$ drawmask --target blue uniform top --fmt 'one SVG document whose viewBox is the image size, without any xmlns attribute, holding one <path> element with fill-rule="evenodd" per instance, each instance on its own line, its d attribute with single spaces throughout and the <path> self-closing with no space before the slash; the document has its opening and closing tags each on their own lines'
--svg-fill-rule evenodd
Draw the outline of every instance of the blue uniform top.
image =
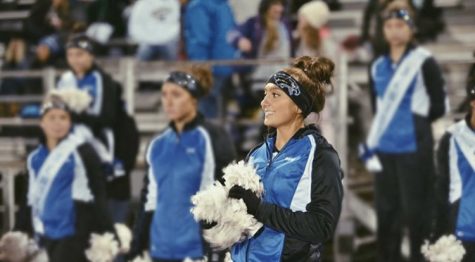
<svg viewBox="0 0 475 262">
<path fill-rule="evenodd" d="M 442 116 L 447 110 L 447 100 L 445 90 L 445 82 L 434 58 L 430 57 L 425 60 L 420 68 L 412 69 L 418 71 L 405 94 L 394 116 L 390 122 L 385 133 L 381 137 L 379 144 L 376 150 L 383 153 L 408 153 L 417 151 L 419 147 L 418 143 L 421 136 L 425 136 L 428 129 L 430 133 L 430 122 Z M 398 63 L 394 63 L 388 53 L 383 55 L 374 61 L 371 67 L 370 78 L 371 91 L 373 95 L 373 105 L 377 111 L 390 82 L 401 64 L 414 49 L 414 46 L 409 46 L 407 50 Z"/>
<path fill-rule="evenodd" d="M 255 165 L 257 173 L 261 178 L 264 186 L 264 196 L 256 215 L 257 220 L 264 224 L 264 229 L 255 236 L 241 243 L 236 244 L 232 250 L 232 261 L 315 261 L 320 259 L 320 246 L 332 236 L 340 213 L 342 197 L 341 172 L 337 154 L 321 135 L 313 128 L 303 128 L 278 152 L 271 152 L 275 142 L 275 137 L 271 137 L 264 143 L 251 152 L 250 159 Z"/>
<path fill-rule="evenodd" d="M 216 172 L 220 173 L 221 168 L 234 159 L 234 148 L 230 140 L 223 130 L 205 123 L 200 115 L 191 122 L 187 124 L 182 132 L 178 133 L 172 125 L 150 143 L 147 154 L 147 161 L 149 168 L 146 185 L 143 192 L 143 212 L 153 212 L 153 217 L 150 222 L 144 222 L 139 214 L 138 225 L 134 233 L 136 240 L 141 239 L 140 235 L 147 234 L 149 239 L 149 248 L 151 256 L 156 259 L 170 259 L 199 258 L 204 255 L 204 248 L 200 226 L 194 219 L 190 211 L 192 206 L 191 197 L 199 191 L 214 182 Z M 137 248 L 143 249 L 143 243 L 134 242 L 132 251 Z M 146 230 L 150 225 L 150 231 Z"/>
</svg>

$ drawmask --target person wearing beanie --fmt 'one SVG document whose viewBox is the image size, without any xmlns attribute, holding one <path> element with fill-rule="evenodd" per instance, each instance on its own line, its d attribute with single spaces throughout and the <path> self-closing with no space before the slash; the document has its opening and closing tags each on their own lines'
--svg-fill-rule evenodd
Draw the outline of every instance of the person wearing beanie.
<svg viewBox="0 0 475 262">
<path fill-rule="evenodd" d="M 184 67 L 170 73 L 163 85 L 161 92 L 161 98 L 163 109 L 170 120 L 170 126 L 153 139 L 148 146 L 146 157 L 148 168 L 141 196 L 139 210 L 135 223 L 132 247 L 128 257 L 132 259 L 142 254 L 143 250 L 148 250 L 153 261 L 182 261 L 186 258 L 194 260 L 202 260 L 206 255 L 208 261 L 223 261 L 224 253 L 214 257 L 200 235 L 204 226 L 195 221 L 190 211 L 192 207 L 191 197 L 223 175 L 221 170 L 235 159 L 236 155 L 232 141 L 224 129 L 206 121 L 198 109 L 198 101 L 209 92 L 212 85 L 212 75 L 208 67 L 196 66 Z"/>
<path fill-rule="evenodd" d="M 318 0 L 313 0 L 301 6 L 298 11 L 297 37 L 297 44 L 296 55 L 299 56 L 305 55 L 312 56 L 325 56 L 334 59 L 336 56 L 337 48 L 338 44 L 332 39 L 330 30 L 326 25 L 330 16 L 330 10 L 325 2 Z"/>
<path fill-rule="evenodd" d="M 243 200 L 249 213 L 264 225 L 253 237 L 235 244 L 231 250 L 231 260 L 236 262 L 253 261 L 321 261 L 322 246 L 332 238 L 341 211 L 343 195 L 342 181 L 343 176 L 338 155 L 314 125 L 305 125 L 304 120 L 311 112 L 320 113 L 325 103 L 325 89 L 330 83 L 334 68 L 333 62 L 327 58 L 303 56 L 296 59 L 291 65 L 271 75 L 265 86 L 265 95 L 260 104 L 265 115 L 264 123 L 270 130 L 264 142 L 251 150 L 246 160 L 254 164 L 256 171 L 264 186 L 264 192 L 262 200 L 250 191 L 238 186 L 231 187 L 228 197 Z"/>
<path fill-rule="evenodd" d="M 327 4 L 323 1 L 319 0 L 315 0 L 304 4 L 298 9 L 298 19 L 296 37 L 296 55 L 301 56 L 305 55 L 310 56 L 324 56 L 336 61 L 339 44 L 332 38 L 331 31 L 326 25 L 330 16 L 330 10 Z M 333 115 L 337 112 L 335 97 L 331 95 L 327 97 L 326 104 L 327 105 L 319 115 L 312 113 L 306 120 L 314 123 L 319 122 L 319 126 L 322 131 L 322 133 L 331 144 L 335 144 L 335 131 Z"/>
<path fill-rule="evenodd" d="M 96 44 L 89 37 L 83 34 L 79 34 L 71 37 L 66 45 L 66 51 L 69 70 L 62 74 L 57 84 L 58 90 L 69 89 L 76 89 L 87 91 L 92 98 L 91 103 L 86 111 L 77 116 L 77 121 L 90 129 L 94 136 L 94 144 L 103 164 L 104 173 L 107 177 L 107 183 L 110 211 L 115 222 L 125 222 L 128 210 L 128 201 L 130 197 L 130 173 L 133 168 L 138 150 L 138 134 L 134 120 L 125 112 L 125 104 L 122 98 L 122 86 L 115 81 L 95 63 Z M 120 134 L 124 134 L 124 130 L 130 133 L 120 136 Z M 129 125 L 124 126 L 124 122 Z"/>
<path fill-rule="evenodd" d="M 107 212 L 105 179 L 101 171 L 99 157 L 92 146 L 81 136 L 76 133 L 81 127 L 75 126 L 75 110 L 68 101 L 72 98 L 77 102 L 81 94 L 71 93 L 66 97 L 67 93 L 55 92 L 48 95 L 42 106 L 40 124 L 43 134 L 40 145 L 29 154 L 27 161 L 28 178 L 26 203 L 21 205 L 14 230 L 27 233 L 37 241 L 39 246 L 47 251 L 50 262 L 62 262 L 66 261 L 83 262 L 87 261 L 85 251 L 88 247 L 90 233 L 114 232 L 112 221 Z M 89 100 L 81 103 L 86 107 Z"/>
<path fill-rule="evenodd" d="M 377 231 L 378 261 L 401 261 L 401 243 L 403 228 L 407 228 L 409 233 L 411 261 L 424 261 L 420 249 L 423 242 L 430 235 L 433 207 L 435 174 L 433 151 L 433 139 L 431 123 L 445 114 L 448 109 L 445 82 L 440 69 L 429 50 L 417 46 L 413 43 L 414 25 L 413 14 L 406 1 L 394 1 L 387 6 L 382 15 L 384 19 L 384 35 L 389 47 L 388 51 L 371 63 L 369 80 L 372 103 L 375 114 L 365 145 L 360 145 L 360 152 L 368 170 L 375 173 L 375 202 L 378 227 Z"/>
<path fill-rule="evenodd" d="M 440 141 L 437 154 L 438 172 L 437 186 L 438 198 L 437 222 L 436 235 L 438 237 L 444 234 L 454 234 L 460 240 L 461 240 L 466 252 L 462 261 L 475 261 L 475 214 L 472 204 L 475 200 L 475 76 L 469 80 L 466 91 L 469 104 L 469 108 L 465 118 L 450 126 Z"/>
</svg>

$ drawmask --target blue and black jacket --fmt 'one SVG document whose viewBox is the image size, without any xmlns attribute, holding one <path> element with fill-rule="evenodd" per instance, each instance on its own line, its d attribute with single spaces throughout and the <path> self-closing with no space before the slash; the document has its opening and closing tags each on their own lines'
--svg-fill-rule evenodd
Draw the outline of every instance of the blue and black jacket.
<svg viewBox="0 0 475 262">
<path fill-rule="evenodd" d="M 87 125 L 98 139 L 108 148 L 114 148 L 114 157 L 122 162 L 125 172 L 124 176 L 117 177 L 113 180 L 107 183 L 108 197 L 119 200 L 126 200 L 130 198 L 130 179 L 129 175 L 135 164 L 139 143 L 139 137 L 134 120 L 127 113 L 125 109 L 125 104 L 122 98 L 122 86 L 117 82 L 97 65 L 95 63 L 86 73 L 82 79 L 78 79 L 74 74 L 72 70 L 66 71 L 61 77 L 57 84 L 59 88 L 70 88 L 71 86 L 76 86 L 80 89 L 88 92 L 92 99 L 91 104 L 87 111 L 75 116 L 75 121 Z M 113 141 L 109 141 L 104 132 L 105 129 L 113 131 Z"/>
<path fill-rule="evenodd" d="M 202 116 L 198 115 L 195 119 L 186 124 L 182 132 L 178 133 L 173 123 L 150 143 L 147 153 L 147 162 L 149 170 L 142 190 L 140 208 L 134 228 L 134 238 L 131 251 L 129 255 L 132 258 L 140 254 L 143 250 L 148 249 L 152 258 L 161 259 L 181 260 L 187 257 L 192 258 L 202 258 L 205 254 L 205 246 L 201 234 L 201 227 L 194 219 L 190 211 L 192 206 L 191 197 L 200 190 L 213 183 L 216 178 L 222 177 L 222 168 L 235 159 L 235 150 L 230 138 L 223 129 L 204 121 Z"/>
<path fill-rule="evenodd" d="M 437 214 L 437 225 L 436 232 L 437 236 L 444 234 L 454 234 L 463 241 L 475 243 L 475 212 L 473 208 L 473 204 L 475 200 L 475 171 L 468 161 L 467 157 L 462 152 L 460 146 L 453 138 L 449 128 L 440 141 L 437 154 L 438 172 L 437 186 L 438 196 L 437 201 L 438 205 Z M 461 120 L 466 124 L 473 133 L 471 135 L 475 136 L 475 127 L 470 125 L 471 116 L 468 114 L 465 120 Z"/>
<path fill-rule="evenodd" d="M 413 68 L 418 71 L 387 129 L 386 133 L 382 135 L 377 151 L 383 153 L 412 153 L 417 151 L 422 148 L 432 148 L 433 142 L 431 123 L 445 114 L 448 110 L 448 103 L 445 88 L 445 82 L 442 76 L 442 72 L 432 56 L 425 60 L 420 68 Z M 398 67 L 411 51 L 415 49 L 415 45 L 409 45 L 399 62 L 395 64 L 387 53 L 380 56 L 371 64 L 369 81 L 373 110 L 378 111 L 378 102 L 382 99 L 387 88 Z"/>
<path fill-rule="evenodd" d="M 252 150 L 248 159 L 253 162 L 264 185 L 264 197 L 257 210 L 256 219 L 264 224 L 264 228 L 253 237 L 234 246 L 231 253 L 233 261 L 319 261 L 322 244 L 332 237 L 340 215 L 343 195 L 342 180 L 342 173 L 338 154 L 313 125 L 300 129 L 278 153 L 274 148 L 275 135 L 270 136 L 265 142 Z"/>
<path fill-rule="evenodd" d="M 38 238 L 56 241 L 73 237 L 78 245 L 86 248 L 91 233 L 115 232 L 110 217 L 107 212 L 106 197 L 106 184 L 99 158 L 91 145 L 87 143 L 83 143 L 71 154 L 60 169 L 47 196 L 44 213 L 41 219 L 45 231 Z M 42 143 L 37 149 L 30 153 L 27 163 L 30 176 L 37 175 L 51 151 Z M 32 207 L 26 203 L 22 203 L 14 229 L 25 232 L 31 235 L 35 234 L 32 222 Z M 31 187 L 28 183 L 33 179 L 27 179 L 28 193 Z"/>
</svg>

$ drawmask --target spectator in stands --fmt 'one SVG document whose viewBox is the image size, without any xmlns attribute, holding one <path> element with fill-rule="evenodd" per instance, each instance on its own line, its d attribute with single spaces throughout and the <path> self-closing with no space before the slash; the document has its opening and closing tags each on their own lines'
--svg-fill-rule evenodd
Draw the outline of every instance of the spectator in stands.
<svg viewBox="0 0 475 262">
<path fill-rule="evenodd" d="M 85 35 L 75 35 L 66 44 L 67 58 L 70 69 L 63 74 L 58 83 L 58 88 L 76 88 L 87 91 L 92 97 L 91 105 L 86 112 L 78 116 L 77 120 L 88 127 L 92 132 L 96 141 L 95 146 L 103 162 L 108 179 L 107 187 L 109 200 L 109 205 L 114 221 L 119 222 L 125 222 L 128 208 L 128 201 L 130 197 L 130 181 L 129 174 L 133 168 L 138 150 L 138 132 L 134 121 L 125 110 L 125 104 L 122 98 L 122 87 L 106 73 L 95 63 L 94 51 L 94 42 Z"/>
<path fill-rule="evenodd" d="M 88 261 L 85 256 L 85 251 L 89 245 L 89 238 L 91 233 L 114 232 L 112 221 L 106 211 L 106 196 L 105 179 L 101 171 L 99 158 L 91 144 L 75 134 L 73 113 L 74 109 L 71 105 L 66 103 L 66 99 L 58 95 L 49 95 L 43 104 L 40 125 L 44 135 L 39 146 L 28 157 L 27 163 L 29 180 L 28 185 L 27 202 L 20 210 L 15 229 L 33 235 L 41 247 L 45 248 L 51 262 L 75 261 L 80 262 Z"/>
<path fill-rule="evenodd" d="M 185 8 L 184 17 L 184 36 L 188 60 L 227 60 L 239 58 L 239 53 L 228 43 L 227 38 L 229 33 L 235 26 L 234 16 L 230 6 L 228 0 L 190 0 Z M 201 99 L 199 107 L 201 112 L 207 117 L 214 118 L 220 117 L 224 112 L 222 94 L 224 88 L 230 84 L 230 77 L 233 72 L 232 66 L 215 66 L 213 69 L 213 79 L 214 85 L 209 95 Z"/>
<path fill-rule="evenodd" d="M 297 44 L 296 55 L 301 56 L 305 55 L 310 56 L 324 56 L 336 61 L 338 49 L 338 43 L 332 38 L 330 30 L 326 25 L 330 16 L 330 10 L 325 2 L 318 0 L 314 1 L 311 1 L 301 6 L 298 12 L 297 37 Z M 326 105 L 319 116 L 312 112 L 306 120 L 315 123 L 318 121 L 323 134 L 331 144 L 335 144 L 335 132 L 334 125 L 332 122 L 336 113 L 336 102 L 334 96 L 327 96 Z M 332 90 L 327 90 L 327 93 L 331 93 Z"/>
<path fill-rule="evenodd" d="M 292 51 L 292 44 L 291 31 L 287 23 L 284 18 L 284 0 L 263 0 L 260 2 L 258 15 L 249 19 L 230 33 L 229 41 L 242 52 L 244 57 L 254 59 L 258 58 L 265 59 L 286 59 L 291 57 Z M 286 65 L 285 64 L 259 65 L 255 67 L 251 76 L 253 84 L 252 89 L 262 91 L 262 82 L 266 81 L 267 77 Z"/>
<path fill-rule="evenodd" d="M 9 39 L 1 65 L 1 70 L 23 70 L 28 69 L 28 45 L 24 38 L 18 35 L 14 35 Z M 3 78 L 0 82 L 0 95 L 17 95 L 26 93 L 30 93 L 27 91 L 36 91 L 34 90 L 28 90 L 32 81 L 28 81 L 23 77 L 17 77 L 13 78 Z M 0 102 L 0 116 L 5 117 L 12 117 L 17 116 L 20 109 L 20 104 L 15 101 L 5 102 Z M 41 93 L 41 86 L 36 88 L 37 93 Z"/>
<path fill-rule="evenodd" d="M 36 56 L 38 61 L 43 64 L 59 56 L 61 57 L 64 52 L 63 46 L 70 32 L 74 26 L 74 22 L 71 15 L 69 0 L 37 0 L 33 6 L 30 15 L 26 21 L 25 24 L 26 35 L 29 36 L 32 42 L 37 45 L 36 50 Z"/>
<path fill-rule="evenodd" d="M 264 124 L 272 131 L 262 144 L 251 150 L 249 154 L 264 185 L 265 190 L 262 201 L 250 191 L 236 185 L 229 192 L 229 197 L 243 200 L 247 207 L 247 212 L 265 225 L 255 236 L 234 245 L 231 252 L 232 260 L 237 262 L 246 261 L 320 261 L 323 244 L 331 238 L 336 227 L 342 207 L 343 191 L 341 180 L 342 176 L 338 154 L 313 125 L 305 126 L 304 119 L 311 112 L 319 112 L 323 109 L 325 101 L 325 86 L 329 84 L 335 66 L 330 59 L 304 56 L 296 59 L 291 66 L 273 74 L 265 86 L 265 96 L 261 103 L 262 109 L 265 113 Z"/>
<path fill-rule="evenodd" d="M 168 128 L 154 139 L 148 146 L 147 155 L 147 163 L 149 168 L 142 191 L 139 210 L 134 228 L 134 237 L 130 254 L 130 258 L 140 255 L 142 251 L 148 249 L 154 261 L 181 261 L 186 258 L 199 259 L 204 257 L 205 244 L 202 240 L 200 224 L 195 221 L 190 211 L 192 204 L 190 198 L 200 190 L 209 185 L 222 176 L 222 168 L 236 158 L 233 144 L 224 129 L 207 122 L 198 110 L 198 100 L 207 94 L 212 85 L 211 71 L 207 67 L 193 66 L 171 72 L 162 87 L 161 97 L 163 108 L 171 121 Z M 210 257 L 207 261 L 216 261 Z"/>
<path fill-rule="evenodd" d="M 138 60 L 149 61 L 158 59 L 163 60 L 176 60 L 178 56 L 181 26 L 180 21 L 181 12 L 180 11 L 180 2 L 176 0 L 157 1 L 153 0 L 140 0 L 135 3 L 132 9 L 131 15 L 129 19 L 129 33 L 134 40 L 139 44 L 136 56 Z"/>
<path fill-rule="evenodd" d="M 475 261 L 475 213 L 473 209 L 473 204 L 475 201 L 475 159 L 474 155 L 475 149 L 475 77 L 472 77 L 467 88 L 467 98 L 470 106 L 466 115 L 465 119 L 461 120 L 449 128 L 442 138 L 439 145 L 437 157 L 438 169 L 438 193 L 439 199 L 438 211 L 437 236 L 444 234 L 454 234 L 462 243 L 466 251 L 463 261 Z"/>
<path fill-rule="evenodd" d="M 324 1 L 315 0 L 303 5 L 298 11 L 297 37 L 296 54 L 298 56 L 308 55 L 309 56 L 325 56 L 334 59 L 338 50 L 338 45 L 332 37 L 330 28 L 326 26 L 327 23 L 330 16 L 330 10 Z"/>
<path fill-rule="evenodd" d="M 370 171 L 375 171 L 375 198 L 378 227 L 378 261 L 400 261 L 402 227 L 406 225 L 409 231 L 411 261 L 423 261 L 420 249 L 424 239 L 429 237 L 431 221 L 432 202 L 435 197 L 433 188 L 434 182 L 433 140 L 431 123 L 445 114 L 447 104 L 444 79 L 438 65 L 428 50 L 418 47 L 413 43 L 414 23 L 412 11 L 406 1 L 393 1 L 383 12 L 385 39 L 389 46 L 389 51 L 378 57 L 370 66 L 370 88 L 375 114 L 365 147 L 361 147 L 363 156 Z"/>
<path fill-rule="evenodd" d="M 393 0 L 369 0 L 367 4 L 364 12 L 363 21 L 361 29 L 361 37 L 360 42 L 362 43 L 369 42 L 371 44 L 373 55 L 375 58 L 384 53 L 385 50 L 387 50 L 387 45 L 384 40 L 383 29 L 383 20 L 381 15 L 384 10 L 387 4 Z"/>
</svg>

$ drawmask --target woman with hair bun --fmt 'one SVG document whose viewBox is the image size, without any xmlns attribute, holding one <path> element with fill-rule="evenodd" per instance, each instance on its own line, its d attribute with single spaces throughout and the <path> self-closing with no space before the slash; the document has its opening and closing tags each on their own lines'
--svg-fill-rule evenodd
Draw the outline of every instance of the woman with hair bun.
<svg viewBox="0 0 475 262">
<path fill-rule="evenodd" d="M 230 189 L 229 197 L 243 200 L 247 207 L 247 211 L 265 226 L 253 237 L 233 246 L 231 254 L 233 261 L 320 261 L 322 244 L 332 237 L 340 214 L 343 194 L 341 169 L 338 154 L 320 133 L 314 125 L 305 126 L 304 120 L 308 114 L 321 112 L 325 103 L 325 91 L 330 82 L 334 68 L 333 62 L 327 58 L 303 56 L 295 60 L 292 65 L 277 72 L 270 77 L 265 86 L 265 95 L 260 104 L 265 114 L 264 123 L 269 129 L 269 133 L 264 142 L 249 152 L 248 160 L 254 164 L 264 186 L 264 195 L 261 199 L 238 185 Z"/>
<path fill-rule="evenodd" d="M 186 258 L 197 260 L 206 256 L 206 246 L 202 239 L 201 232 L 205 225 L 201 225 L 195 221 L 190 211 L 192 206 L 191 197 L 200 190 L 210 185 L 218 178 L 222 176 L 222 168 L 235 159 L 235 151 L 229 135 L 222 128 L 207 122 L 198 111 L 197 107 L 199 99 L 208 93 L 212 84 L 211 72 L 207 67 L 199 66 L 190 66 L 171 72 L 161 88 L 161 99 L 163 108 L 170 121 L 169 127 L 152 140 L 148 147 L 146 158 L 149 169 L 142 192 L 140 207 L 134 229 L 134 238 L 129 256 L 132 259 L 148 249 L 153 261 L 182 261 Z"/>
</svg>

